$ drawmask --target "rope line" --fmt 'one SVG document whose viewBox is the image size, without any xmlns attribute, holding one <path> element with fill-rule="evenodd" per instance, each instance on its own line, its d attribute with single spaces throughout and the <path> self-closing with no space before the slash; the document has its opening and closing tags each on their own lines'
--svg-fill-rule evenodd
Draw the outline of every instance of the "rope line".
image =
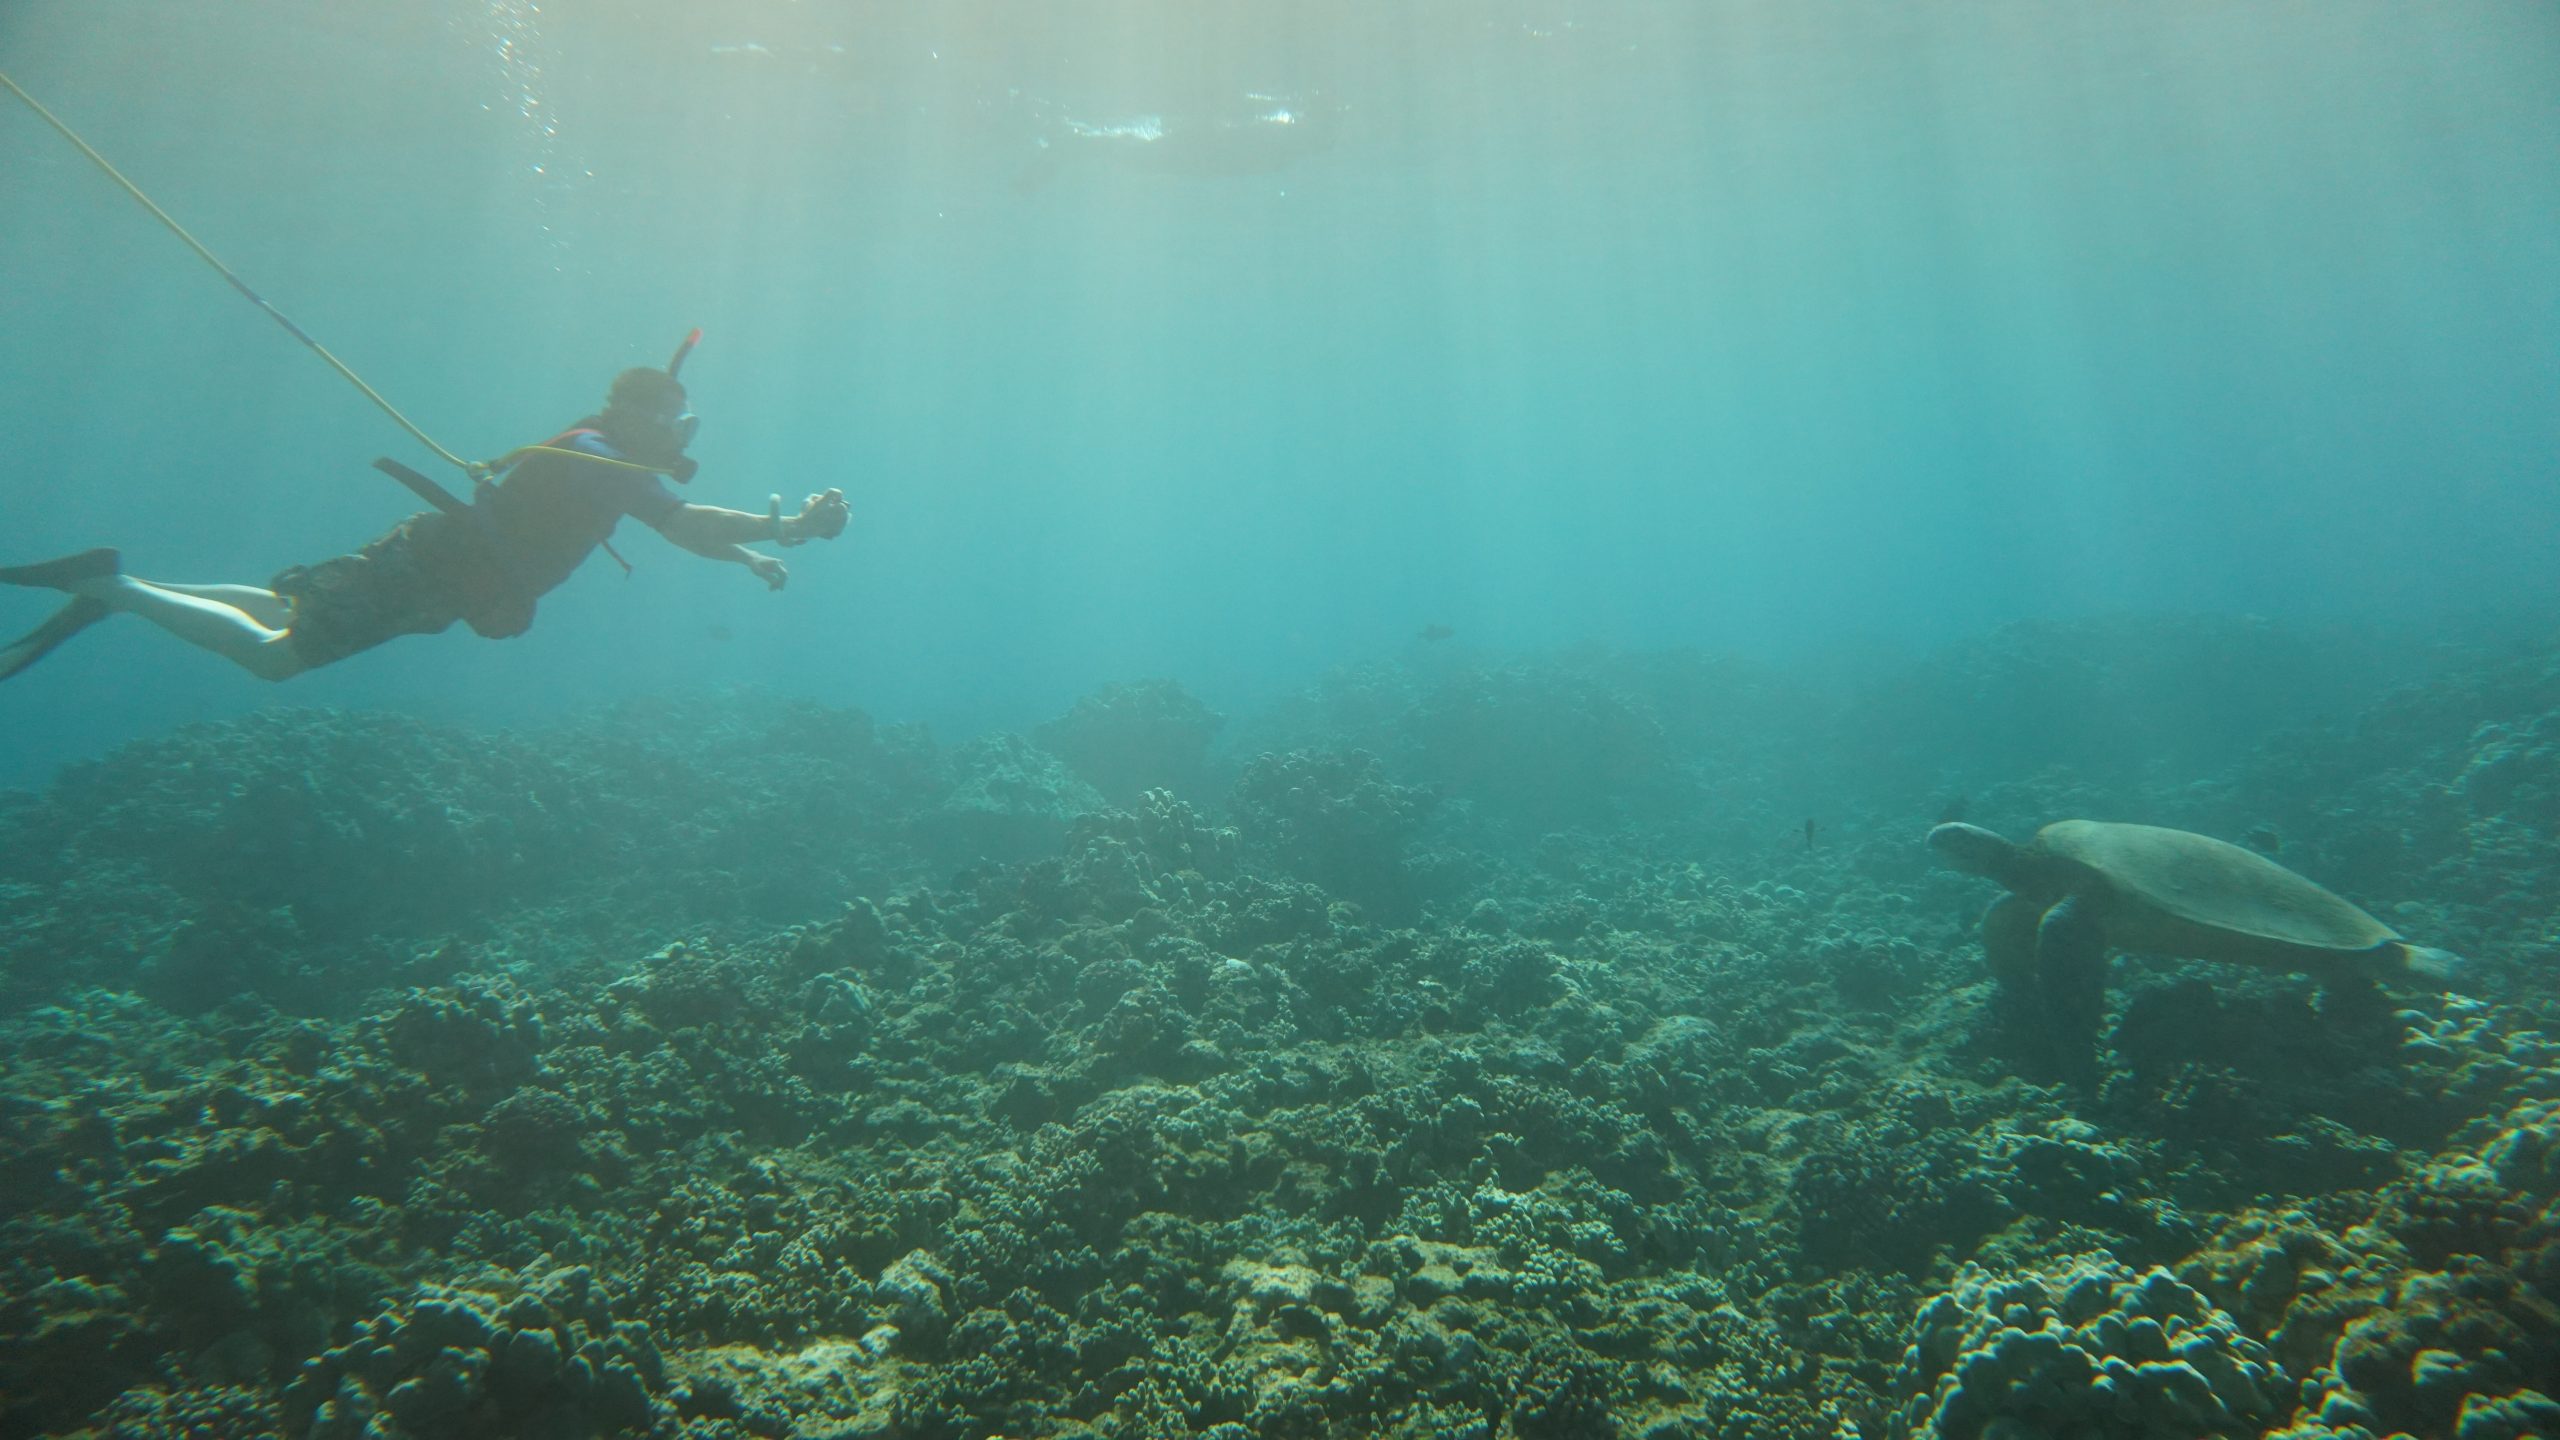
<svg viewBox="0 0 2560 1440">
<path fill-rule="evenodd" d="M 130 195 L 245 297 L 344 377 L 408 433 L 449 464 L 479 478 L 487 468 L 465 460 L 436 442 L 330 351 L 250 287 L 242 279 L 73 130 L 2 71 L 1 83 Z"/>
</svg>

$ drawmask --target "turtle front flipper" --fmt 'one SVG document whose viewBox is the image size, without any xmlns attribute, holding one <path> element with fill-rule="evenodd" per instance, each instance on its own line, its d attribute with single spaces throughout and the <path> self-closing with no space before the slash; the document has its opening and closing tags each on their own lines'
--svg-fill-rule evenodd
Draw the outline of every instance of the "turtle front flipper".
<svg viewBox="0 0 2560 1440">
<path fill-rule="evenodd" d="M 2039 994 L 2037 953 L 2042 907 L 2016 894 L 2004 894 L 1986 909 L 1979 924 L 1987 965 L 2002 994 L 2031 999 Z"/>
<path fill-rule="evenodd" d="M 2071 895 L 2044 911 L 2036 930 L 2034 949 L 2036 985 L 2048 1018 L 2056 1025 L 2064 1054 L 2077 1062 L 2093 1057 L 2105 1010 L 2107 944 L 2104 926 L 2096 907 L 2085 896 Z"/>
</svg>

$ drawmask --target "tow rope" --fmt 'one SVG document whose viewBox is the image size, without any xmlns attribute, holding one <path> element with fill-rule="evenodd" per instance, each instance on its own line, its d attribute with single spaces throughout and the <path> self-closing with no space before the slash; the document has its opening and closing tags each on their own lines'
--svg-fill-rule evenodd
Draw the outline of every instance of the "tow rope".
<svg viewBox="0 0 2560 1440">
<path fill-rule="evenodd" d="M 317 340 L 248 285 L 243 280 L 68 125 L 1 71 L 0 84 L 24 103 L 174 234 L 236 290 L 348 381 L 412 437 L 477 483 L 486 482 L 516 462 L 536 453 L 568 455 L 588 462 L 657 473 L 654 467 L 579 451 L 543 446 L 525 446 L 493 462 L 470 462 L 438 443 Z M 396 470 L 382 463 L 379 467 L 440 510 L 452 511 L 462 503 L 430 479 L 404 466 Z M 678 364 L 700 334 L 698 330 L 678 353 Z"/>
</svg>

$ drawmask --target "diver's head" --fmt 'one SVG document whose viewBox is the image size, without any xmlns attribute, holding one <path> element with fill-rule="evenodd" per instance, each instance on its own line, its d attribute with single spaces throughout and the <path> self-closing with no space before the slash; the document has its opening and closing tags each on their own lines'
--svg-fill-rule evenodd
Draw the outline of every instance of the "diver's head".
<svg viewBox="0 0 2560 1440">
<path fill-rule="evenodd" d="M 698 430 L 699 419 L 689 411 L 684 386 L 667 370 L 637 367 L 621 372 L 612 383 L 599 425 L 609 443 L 646 463 L 670 463 L 682 456 Z"/>
</svg>

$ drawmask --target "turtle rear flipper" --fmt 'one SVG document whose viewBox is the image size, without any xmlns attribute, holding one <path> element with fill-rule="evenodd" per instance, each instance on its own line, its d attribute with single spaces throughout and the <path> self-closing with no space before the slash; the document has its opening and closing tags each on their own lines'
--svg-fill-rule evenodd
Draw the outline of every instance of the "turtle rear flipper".
<svg viewBox="0 0 2560 1440">
<path fill-rule="evenodd" d="M 2411 983 L 2428 987 L 2471 993 L 2473 989 L 2472 978 L 2475 972 L 2471 962 L 2451 952 L 2436 948 L 2403 943 L 2400 947 L 2399 973 Z"/>
</svg>

